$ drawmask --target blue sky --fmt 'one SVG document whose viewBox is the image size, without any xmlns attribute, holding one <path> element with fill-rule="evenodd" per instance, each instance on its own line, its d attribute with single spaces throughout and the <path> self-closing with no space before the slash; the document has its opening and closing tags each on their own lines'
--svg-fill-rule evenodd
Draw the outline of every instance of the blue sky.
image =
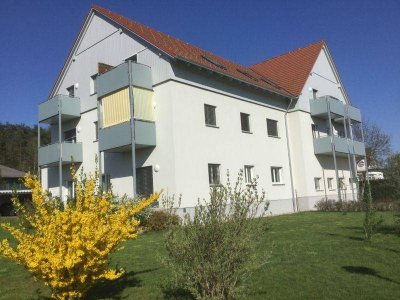
<svg viewBox="0 0 400 300">
<path fill-rule="evenodd" d="M 394 149 L 400 152 L 400 1 L 393 0 L 367 1 L 285 1 L 214 1 L 169 1 L 99 0 L 95 3 L 200 47 L 242 64 L 248 65 L 322 39 L 326 40 L 353 104 L 362 109 L 363 117 L 377 124 L 392 137 Z M 45 100 L 88 11 L 92 1 L 47 1 L 34 1 L 0 0 L 0 21 L 1 35 L 0 58 L 0 89 L 1 95 L 0 122 L 35 124 L 37 117 L 37 104 Z"/>
</svg>

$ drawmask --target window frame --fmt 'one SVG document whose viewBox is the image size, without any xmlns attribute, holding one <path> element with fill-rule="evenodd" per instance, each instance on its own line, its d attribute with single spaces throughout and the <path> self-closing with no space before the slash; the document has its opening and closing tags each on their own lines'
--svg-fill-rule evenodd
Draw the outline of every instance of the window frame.
<svg viewBox="0 0 400 300">
<path fill-rule="evenodd" d="M 333 177 L 329 177 L 327 178 L 327 182 L 328 190 L 330 191 L 334 191 L 335 189 L 333 182 L 334 184 L 334 179 Z"/>
<path fill-rule="evenodd" d="M 68 96 L 73 98 L 74 96 L 75 98 L 75 85 L 72 85 L 66 88 L 66 89 Z M 72 96 L 71 94 L 72 91 Z"/>
<path fill-rule="evenodd" d="M 250 114 L 245 113 L 241 112 L 240 111 L 240 115 L 241 131 L 244 133 L 250 133 L 250 134 L 252 133 L 251 130 L 250 118 Z M 243 127 L 243 118 L 241 117 L 247 117 L 247 122 L 248 130 L 244 130 Z"/>
<path fill-rule="evenodd" d="M 209 186 L 218 186 L 221 184 L 220 169 L 220 164 L 213 163 L 209 163 L 208 166 L 208 172 Z M 217 170 L 216 175 L 217 176 L 213 176 L 215 175 L 214 171 Z M 213 168 L 217 167 L 216 168 L 216 169 Z M 214 180 L 217 179 L 216 181 Z"/>
<path fill-rule="evenodd" d="M 97 142 L 98 140 L 99 127 L 97 126 L 99 126 L 99 122 L 97 121 L 92 122 L 94 123 L 95 127 L 95 138 L 94 142 Z"/>
<path fill-rule="evenodd" d="M 322 187 L 321 189 L 321 184 L 322 178 L 320 177 L 314 177 L 314 187 L 316 191 L 323 191 Z"/>
<path fill-rule="evenodd" d="M 77 130 L 76 128 L 73 128 L 63 131 L 63 142 L 73 143 L 77 143 Z M 74 131 L 75 133 L 75 134 L 68 138 L 66 138 L 66 133 L 70 133 Z"/>
<path fill-rule="evenodd" d="M 91 76 L 90 77 L 90 90 L 89 92 L 90 96 L 93 95 L 97 94 L 97 79 L 98 75 L 97 73 Z"/>
<path fill-rule="evenodd" d="M 282 185 L 284 184 L 283 177 L 283 167 L 277 166 L 271 166 L 270 169 L 271 179 L 272 185 Z M 276 180 L 279 179 L 279 181 Z M 276 172 L 277 170 L 277 174 Z"/>
<path fill-rule="evenodd" d="M 244 165 L 244 171 L 245 183 L 246 185 L 250 185 L 253 184 L 253 180 L 255 179 L 254 172 L 254 165 Z M 250 172 L 247 171 L 249 170 Z"/>
<path fill-rule="evenodd" d="M 279 128 L 278 124 L 279 124 L 278 120 L 267 118 L 266 119 L 267 127 L 267 131 L 268 137 L 279 138 L 280 138 L 279 132 Z M 275 124 L 276 128 L 276 135 L 270 134 L 269 130 L 270 130 L 269 122 L 273 122 Z"/>
<path fill-rule="evenodd" d="M 205 125 L 208 127 L 219 128 L 217 124 L 216 113 L 216 106 L 204 103 L 204 117 Z M 208 109 L 212 109 L 214 120 L 215 124 L 208 123 L 207 121 L 211 121 L 207 119 L 208 113 L 207 115 L 208 110 L 207 112 Z"/>
</svg>

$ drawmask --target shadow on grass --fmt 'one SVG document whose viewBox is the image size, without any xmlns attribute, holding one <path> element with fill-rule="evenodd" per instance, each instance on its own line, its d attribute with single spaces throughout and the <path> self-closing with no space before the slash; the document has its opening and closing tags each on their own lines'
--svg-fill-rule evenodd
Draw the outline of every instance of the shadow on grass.
<svg viewBox="0 0 400 300">
<path fill-rule="evenodd" d="M 195 299 L 191 294 L 190 292 L 182 288 L 177 287 L 165 286 L 161 288 L 165 299 L 174 300 L 172 299 L 187 300 L 193 300 Z"/>
<path fill-rule="evenodd" d="M 390 278 L 379 275 L 379 273 L 375 270 L 371 268 L 360 266 L 343 266 L 342 268 L 345 270 L 350 273 L 356 274 L 373 276 L 380 279 L 400 285 L 400 283 L 391 279 Z"/>
<path fill-rule="evenodd" d="M 107 280 L 101 281 L 90 288 L 85 298 L 87 300 L 102 299 L 106 298 L 107 299 L 116 299 L 114 300 L 126 299 L 129 295 L 122 297 L 121 295 L 124 290 L 129 287 L 137 287 L 141 286 L 141 281 L 135 277 L 137 275 L 154 271 L 159 268 L 153 268 L 151 269 L 146 269 L 141 271 L 135 272 L 131 271 L 131 272 L 126 273 L 119 278 L 115 280 L 111 281 Z"/>
<path fill-rule="evenodd" d="M 360 237 L 350 236 L 344 235 L 333 233 L 327 233 L 327 235 L 332 236 L 334 236 L 346 238 L 351 240 L 360 241 L 364 241 L 364 238 Z"/>
<path fill-rule="evenodd" d="M 400 236 L 400 230 L 399 226 L 393 225 L 382 225 L 378 227 L 376 232 L 378 233 L 385 234 L 392 234 L 398 236 Z"/>
</svg>

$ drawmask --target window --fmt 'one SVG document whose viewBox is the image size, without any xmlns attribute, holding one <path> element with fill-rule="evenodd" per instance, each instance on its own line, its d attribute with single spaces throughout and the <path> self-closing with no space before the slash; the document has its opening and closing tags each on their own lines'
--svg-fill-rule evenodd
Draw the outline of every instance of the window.
<svg viewBox="0 0 400 300">
<path fill-rule="evenodd" d="M 319 177 L 315 177 L 314 179 L 315 189 L 316 191 L 320 191 L 321 189 L 321 178 Z"/>
<path fill-rule="evenodd" d="M 216 185 L 220 184 L 220 165 L 218 164 L 208 164 L 208 168 L 209 182 L 210 185 Z"/>
<path fill-rule="evenodd" d="M 74 94 L 74 85 L 71 86 L 66 89 L 68 94 L 68 96 L 72 97 L 76 96 Z"/>
<path fill-rule="evenodd" d="M 334 190 L 333 183 L 333 178 L 327 178 L 327 183 L 329 191 L 330 190 Z"/>
<path fill-rule="evenodd" d="M 136 189 L 137 189 L 136 193 L 141 197 L 149 197 L 154 192 L 153 187 L 153 167 L 151 166 L 145 166 L 147 167 L 142 167 L 136 168 Z"/>
<path fill-rule="evenodd" d="M 71 199 L 75 198 L 75 185 L 74 181 L 70 180 L 68 180 L 67 182 L 66 180 L 67 196 L 67 197 Z"/>
<path fill-rule="evenodd" d="M 271 167 L 271 175 L 272 183 L 282 183 L 282 168 L 280 167 Z"/>
<path fill-rule="evenodd" d="M 315 100 L 317 99 L 317 95 L 318 91 L 317 89 L 312 89 L 313 97 L 314 101 Z"/>
<path fill-rule="evenodd" d="M 98 125 L 98 121 L 96 121 L 94 122 L 95 128 L 95 141 L 98 141 L 98 129 L 99 131 Z"/>
<path fill-rule="evenodd" d="M 108 174 L 103 174 L 102 177 L 102 186 L 103 192 L 107 192 L 110 191 L 111 187 L 110 175 Z"/>
<path fill-rule="evenodd" d="M 314 124 L 311 124 L 312 132 L 312 133 L 314 139 L 318 137 L 319 139 L 319 136 L 318 125 Z"/>
<path fill-rule="evenodd" d="M 245 132 L 250 133 L 250 125 L 249 116 L 251 115 L 244 113 L 240 113 L 241 122 L 241 126 L 242 132 Z"/>
<path fill-rule="evenodd" d="M 64 132 L 64 140 L 65 142 L 76 143 L 76 128 L 73 128 L 75 129 L 68 130 Z"/>
<path fill-rule="evenodd" d="M 137 54 L 135 54 L 125 59 L 125 61 L 131 60 L 132 62 L 137 63 Z"/>
<path fill-rule="evenodd" d="M 343 189 L 347 189 L 346 188 L 345 182 L 343 177 L 339 178 L 339 181 L 340 189 L 345 190 Z"/>
<path fill-rule="evenodd" d="M 209 126 L 213 126 L 216 127 L 216 108 L 217 107 L 206 104 L 204 104 L 205 122 L 205 124 Z"/>
<path fill-rule="evenodd" d="M 254 178 L 254 166 L 246 165 L 244 166 L 245 180 L 246 184 L 251 184 Z"/>
<path fill-rule="evenodd" d="M 90 76 L 90 95 L 96 94 L 97 92 L 96 84 L 97 74 Z"/>
<path fill-rule="evenodd" d="M 267 128 L 268 136 L 273 137 L 278 137 L 278 121 L 270 119 L 267 119 Z"/>
</svg>

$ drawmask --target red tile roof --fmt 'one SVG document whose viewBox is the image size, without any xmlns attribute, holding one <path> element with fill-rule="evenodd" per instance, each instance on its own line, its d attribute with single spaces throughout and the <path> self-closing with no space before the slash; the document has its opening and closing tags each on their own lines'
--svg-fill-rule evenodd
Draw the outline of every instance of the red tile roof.
<svg viewBox="0 0 400 300">
<path fill-rule="evenodd" d="M 261 62 L 249 67 L 276 83 L 295 96 L 299 96 L 314 65 L 317 58 L 325 43 L 323 40 L 309 45 Z"/>
<path fill-rule="evenodd" d="M 286 96 L 293 96 L 277 84 L 273 82 L 272 78 L 266 77 L 261 75 L 250 68 L 225 59 L 210 52 L 206 51 L 144 25 L 138 23 L 132 20 L 97 5 L 92 5 L 92 9 L 103 15 L 128 30 L 135 34 L 174 59 L 190 63 L 212 71 L 250 84 Z"/>
</svg>

